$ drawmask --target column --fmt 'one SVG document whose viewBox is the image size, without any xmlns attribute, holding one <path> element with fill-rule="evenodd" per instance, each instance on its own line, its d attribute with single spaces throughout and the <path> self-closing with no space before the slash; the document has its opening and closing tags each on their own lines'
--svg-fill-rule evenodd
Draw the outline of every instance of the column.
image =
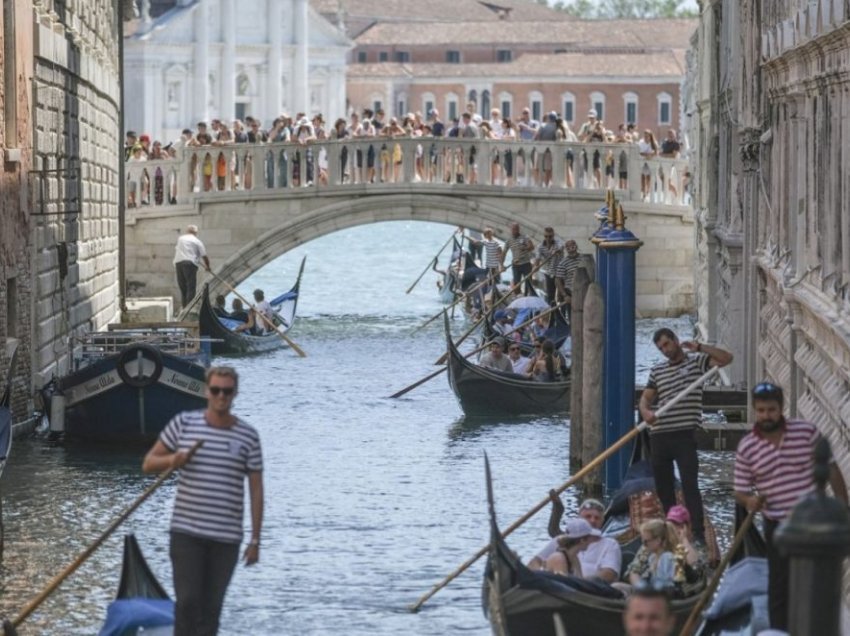
<svg viewBox="0 0 850 636">
<path fill-rule="evenodd" d="M 283 3 L 275 0 L 271 0 L 268 4 L 268 19 L 269 41 L 268 64 L 268 80 L 266 84 L 268 88 L 268 98 L 263 107 L 263 111 L 260 116 L 270 121 L 282 113 L 283 96 L 282 91 L 282 72 L 283 40 L 282 9 Z"/>
<path fill-rule="evenodd" d="M 207 110 L 209 86 L 209 34 L 208 3 L 203 0 L 195 7 L 194 26 L 195 36 L 193 60 L 194 72 L 194 93 L 193 108 L 195 121 L 206 121 L 208 114 Z"/>
<path fill-rule="evenodd" d="M 308 43 L 308 0 L 295 0 L 293 16 L 294 26 L 295 61 L 294 68 L 294 80 L 292 90 L 293 106 L 294 112 L 303 112 L 310 116 L 309 107 Z"/>
<path fill-rule="evenodd" d="M 222 0 L 222 36 L 224 45 L 221 62 L 220 97 L 219 111 L 221 119 L 229 124 L 234 119 L 235 99 L 235 79 L 236 39 L 236 19 L 235 0 Z"/>
</svg>

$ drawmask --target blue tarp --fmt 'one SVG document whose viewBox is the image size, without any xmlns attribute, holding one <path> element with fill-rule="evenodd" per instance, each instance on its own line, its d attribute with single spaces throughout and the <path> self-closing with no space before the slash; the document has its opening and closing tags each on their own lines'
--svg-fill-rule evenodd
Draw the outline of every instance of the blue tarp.
<svg viewBox="0 0 850 636">
<path fill-rule="evenodd" d="M 133 598 L 117 600 L 111 603 L 108 608 L 106 620 L 98 636 L 123 636 L 127 634 L 136 634 L 139 627 L 157 627 L 174 625 L 174 602 L 169 600 Z"/>
</svg>

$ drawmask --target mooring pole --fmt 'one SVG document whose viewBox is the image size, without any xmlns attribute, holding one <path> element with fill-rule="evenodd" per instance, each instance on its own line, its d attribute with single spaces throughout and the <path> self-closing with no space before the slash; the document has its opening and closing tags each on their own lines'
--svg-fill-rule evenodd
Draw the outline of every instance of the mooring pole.
<svg viewBox="0 0 850 636">
<path fill-rule="evenodd" d="M 603 421 L 604 425 L 603 440 L 606 448 L 634 428 L 636 269 L 636 253 L 642 243 L 632 232 L 625 228 L 625 216 L 623 210 L 609 191 L 608 202 L 610 228 L 597 241 L 600 262 L 604 262 L 604 269 L 600 266 L 599 282 L 603 289 L 605 301 L 605 343 Z M 605 490 L 609 493 L 619 488 L 628 466 L 631 454 L 631 443 L 607 460 L 603 477 Z"/>
</svg>

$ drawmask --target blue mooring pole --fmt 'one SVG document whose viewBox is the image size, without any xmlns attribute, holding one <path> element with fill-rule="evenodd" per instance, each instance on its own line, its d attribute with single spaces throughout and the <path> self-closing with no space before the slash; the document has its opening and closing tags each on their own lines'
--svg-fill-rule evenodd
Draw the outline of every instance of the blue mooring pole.
<svg viewBox="0 0 850 636">
<path fill-rule="evenodd" d="M 604 363 L 603 444 L 605 448 L 611 446 L 634 427 L 635 363 L 636 253 L 643 243 L 630 231 L 625 228 L 625 217 L 622 206 L 616 202 L 612 193 L 608 192 L 608 221 L 609 227 L 597 242 L 599 261 L 604 262 L 604 277 L 599 277 L 605 300 L 605 344 Z M 628 467 L 632 447 L 631 443 L 619 451 L 606 462 L 603 478 L 605 492 L 609 493 L 619 489 Z"/>
</svg>

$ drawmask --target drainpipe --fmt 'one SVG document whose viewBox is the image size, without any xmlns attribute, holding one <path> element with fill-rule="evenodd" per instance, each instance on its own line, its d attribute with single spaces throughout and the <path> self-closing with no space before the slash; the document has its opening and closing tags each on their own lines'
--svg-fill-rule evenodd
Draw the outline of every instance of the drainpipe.
<svg viewBox="0 0 850 636">
<path fill-rule="evenodd" d="M 118 222 L 118 283 L 119 307 L 121 314 L 121 321 L 124 321 L 126 309 L 125 222 L 126 183 L 124 153 L 124 136 L 125 132 L 124 113 L 124 38 L 123 33 L 124 11 L 124 2 L 120 0 L 117 3 L 118 62 L 119 90 L 119 115 L 118 119 L 119 133 L 117 137 L 119 165 L 118 167 L 119 179 Z"/>
<path fill-rule="evenodd" d="M 798 390 L 799 386 L 798 373 L 798 366 L 796 362 L 795 355 L 798 345 L 798 325 L 795 323 L 793 307 L 789 306 L 786 318 L 786 322 L 790 325 L 789 348 L 789 411 L 792 418 L 798 418 Z"/>
</svg>

